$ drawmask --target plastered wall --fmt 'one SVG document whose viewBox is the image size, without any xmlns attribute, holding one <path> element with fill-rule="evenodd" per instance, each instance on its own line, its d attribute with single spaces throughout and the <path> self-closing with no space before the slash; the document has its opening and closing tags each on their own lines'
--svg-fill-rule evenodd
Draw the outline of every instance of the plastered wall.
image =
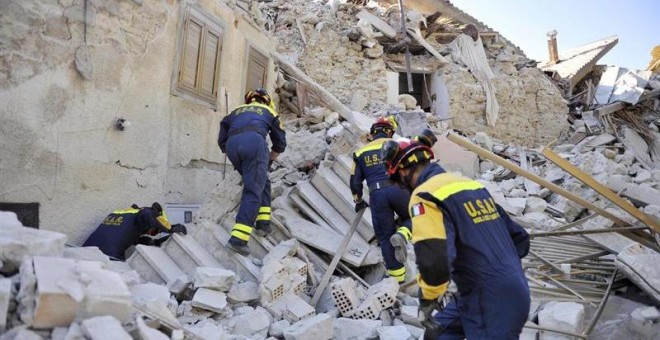
<svg viewBox="0 0 660 340">
<path fill-rule="evenodd" d="M 271 42 L 253 26 L 219 1 L 205 0 L 194 1 L 156 0 L 132 1 L 88 1 L 86 36 L 82 0 L 25 0 L 0 3 L 0 177 L 0 202 L 40 202 L 40 228 L 63 232 L 69 235 L 69 243 L 80 244 L 109 211 L 133 204 L 148 205 L 155 201 L 163 203 L 202 203 L 220 181 L 223 157 L 217 145 L 218 124 L 225 112 L 224 92 L 228 93 L 230 108 L 240 103 L 244 91 L 248 43 L 267 53 L 272 49 Z M 188 5 L 197 6 L 215 18 L 224 27 L 219 98 L 216 111 L 207 105 L 173 95 L 171 89 L 181 9 Z M 87 39 L 93 73 L 91 80 L 83 80 L 74 67 L 75 51 Z M 115 130 L 114 123 L 119 117 L 130 121 L 130 127 L 124 131 Z M 271 89 L 275 79 L 271 64 L 268 82 Z"/>
</svg>

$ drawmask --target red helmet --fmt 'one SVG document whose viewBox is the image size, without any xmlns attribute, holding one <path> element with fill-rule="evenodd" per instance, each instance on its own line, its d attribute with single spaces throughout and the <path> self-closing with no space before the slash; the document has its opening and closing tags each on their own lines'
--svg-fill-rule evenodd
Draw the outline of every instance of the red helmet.
<svg viewBox="0 0 660 340">
<path fill-rule="evenodd" d="M 374 135 L 380 132 L 384 132 L 389 136 L 393 135 L 397 127 L 396 122 L 393 117 L 379 117 L 372 125 L 370 131 L 370 135 Z"/>
<path fill-rule="evenodd" d="M 272 101 L 272 100 L 270 96 L 266 90 L 262 88 L 260 88 L 253 91 L 248 91 L 245 95 L 244 99 L 246 104 L 252 103 L 252 102 L 256 101 L 265 105 L 270 105 Z"/>
<path fill-rule="evenodd" d="M 409 167 L 413 164 L 434 158 L 434 154 L 429 144 L 424 140 L 418 137 L 412 140 L 405 138 L 400 139 L 397 141 L 388 141 L 384 143 L 381 152 L 381 157 L 384 161 L 386 166 L 386 171 L 391 180 L 398 181 L 398 175 L 397 170 Z M 429 137 L 424 138 L 429 139 Z"/>
</svg>

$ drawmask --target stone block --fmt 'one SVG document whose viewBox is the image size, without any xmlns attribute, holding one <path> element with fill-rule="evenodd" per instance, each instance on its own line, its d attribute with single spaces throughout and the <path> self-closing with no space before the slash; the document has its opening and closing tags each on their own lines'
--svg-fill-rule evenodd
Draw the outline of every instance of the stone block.
<svg viewBox="0 0 660 340">
<path fill-rule="evenodd" d="M 191 305 L 195 307 L 211 311 L 218 313 L 222 313 L 227 307 L 227 299 L 225 293 L 205 288 L 199 288 L 195 293 Z"/>
<path fill-rule="evenodd" d="M 332 339 L 334 335 L 333 330 L 332 318 L 327 314 L 319 314 L 300 321 L 292 325 L 284 331 L 284 338 L 287 340 L 307 340 L 311 339 L 318 340 L 325 340 Z"/>
<path fill-rule="evenodd" d="M 0 228 L 9 227 L 23 227 L 22 223 L 18 220 L 16 213 L 11 211 L 0 211 Z"/>
<path fill-rule="evenodd" d="M 63 251 L 63 257 L 77 260 L 96 261 L 105 263 L 110 262 L 109 257 L 102 252 L 98 247 L 66 247 Z"/>
<path fill-rule="evenodd" d="M 387 327 L 379 327 L 377 330 L 378 335 L 380 340 L 390 340 L 407 339 L 412 336 L 405 326 L 389 326 Z"/>
<path fill-rule="evenodd" d="M 61 256 L 63 252 L 66 241 L 66 236 L 61 233 L 31 228 L 11 226 L 7 225 L 0 228 L 0 260 L 6 264 L 9 263 L 17 267 L 20 266 L 21 262 L 30 256 Z"/>
<path fill-rule="evenodd" d="M 87 319 L 82 322 L 81 327 L 84 334 L 89 338 L 93 340 L 132 340 L 132 337 L 124 329 L 119 321 L 115 318 L 111 316 L 99 316 Z"/>
<path fill-rule="evenodd" d="M 210 311 L 193 307 L 190 301 L 183 301 L 177 308 L 178 321 L 185 324 L 194 324 L 207 319 L 211 318 L 215 313 Z"/>
<path fill-rule="evenodd" d="M 581 333 L 584 322 L 585 309 L 583 305 L 573 302 L 550 302 L 544 306 L 542 310 L 539 313 L 539 326 L 562 330 L 573 333 Z M 541 334 L 541 340 L 550 340 L 569 339 L 572 337 L 549 332 L 545 332 Z"/>
<path fill-rule="evenodd" d="M 616 267 L 621 271 L 641 289 L 647 293 L 658 303 L 660 303 L 660 267 L 657 266 L 660 261 L 660 253 L 653 250 L 638 243 L 633 243 L 617 255 L 615 262 Z"/>
<path fill-rule="evenodd" d="M 279 261 L 290 256 L 295 256 L 300 249 L 300 243 L 295 239 L 289 239 L 280 243 L 272 249 L 266 255 L 263 259 L 263 264 L 268 265 L 271 261 L 275 260 Z"/>
<path fill-rule="evenodd" d="M 446 171 L 460 172 L 465 176 L 474 179 L 479 170 L 479 157 L 474 153 L 466 150 L 450 141 L 445 136 L 439 136 L 437 141 L 433 148 L 435 159 L 439 159 L 439 163 Z"/>
<path fill-rule="evenodd" d="M 629 329 L 640 336 L 646 339 L 654 339 L 659 336 L 658 330 L 660 327 L 659 323 L 660 319 L 660 313 L 657 307 L 649 306 L 647 307 L 641 307 L 637 308 L 630 313 L 631 321 L 629 325 Z"/>
<path fill-rule="evenodd" d="M 187 326 L 186 330 L 196 335 L 198 338 L 208 340 L 227 340 L 231 338 L 224 329 L 223 327 L 215 323 L 215 321 L 211 319 L 206 319 L 202 321 L 193 325 Z"/>
<path fill-rule="evenodd" d="M 227 295 L 229 301 L 233 303 L 246 303 L 257 300 L 259 297 L 259 288 L 257 284 L 251 281 L 246 281 L 234 285 L 230 290 Z"/>
<path fill-rule="evenodd" d="M 281 320 L 271 324 L 269 328 L 268 334 L 273 337 L 278 338 L 283 338 L 284 336 L 284 330 L 288 328 L 291 324 L 288 320 Z"/>
<path fill-rule="evenodd" d="M 509 198 L 511 197 L 507 198 L 506 197 L 507 205 L 505 208 L 506 212 L 507 212 L 515 216 L 521 216 L 526 207 L 527 202 L 527 198 Z"/>
<path fill-rule="evenodd" d="M 338 318 L 333 320 L 334 337 L 338 339 L 361 339 L 374 338 L 378 335 L 376 329 L 382 326 L 382 322 L 379 320 L 357 320 L 346 318 Z"/>
<path fill-rule="evenodd" d="M 226 269 L 207 267 L 197 267 L 193 279 L 193 284 L 195 288 L 207 288 L 225 292 L 229 291 L 233 285 L 236 274 L 234 272 Z"/>
<path fill-rule="evenodd" d="M 157 330 L 146 325 L 145 321 L 140 317 L 138 317 L 137 320 L 138 332 L 140 336 L 141 340 L 170 340 L 170 338 L 163 333 Z"/>
<path fill-rule="evenodd" d="M 6 323 L 8 314 L 9 306 L 10 301 L 12 297 L 12 293 L 11 286 L 12 288 L 12 283 L 11 279 L 0 278 L 0 332 L 3 332 L 6 328 Z"/>
<path fill-rule="evenodd" d="M 130 292 L 119 274 L 103 269 L 100 262 L 70 260 L 70 259 L 46 257 L 35 257 L 33 261 L 36 280 L 37 293 L 33 324 L 34 328 L 48 328 L 69 325 L 76 316 L 87 317 L 102 315 L 109 315 L 126 321 L 132 309 Z"/>
<path fill-rule="evenodd" d="M 137 245 L 136 250 L 126 262 L 134 269 L 147 281 L 159 284 L 166 284 L 175 280 L 185 274 L 161 248 L 151 246 Z"/>
<path fill-rule="evenodd" d="M 257 308 L 246 313 L 234 317 L 230 320 L 234 323 L 231 333 L 237 335 L 243 335 L 247 337 L 251 337 L 266 338 L 271 322 L 271 318 L 268 312 L 264 309 L 258 306 Z"/>
<path fill-rule="evenodd" d="M 189 276 L 194 276 L 196 267 L 201 267 L 222 268 L 221 264 L 191 236 L 186 236 L 178 234 L 173 234 L 165 243 L 162 247 L 164 251 L 173 261 L 181 269 Z"/>
<path fill-rule="evenodd" d="M 540 212 L 546 211 L 545 210 L 547 206 L 547 202 L 543 199 L 539 197 L 536 197 L 532 196 L 527 198 L 526 205 L 524 212 L 525 214 L 535 212 L 542 213 Z"/>
</svg>

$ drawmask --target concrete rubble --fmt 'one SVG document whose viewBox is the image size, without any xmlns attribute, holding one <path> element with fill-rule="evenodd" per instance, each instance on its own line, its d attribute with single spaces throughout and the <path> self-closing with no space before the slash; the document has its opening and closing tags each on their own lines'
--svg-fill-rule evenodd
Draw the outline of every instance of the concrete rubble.
<svg viewBox="0 0 660 340">
<path fill-rule="evenodd" d="M 362 218 L 328 286 L 315 306 L 311 303 L 324 273 L 356 216 L 348 183 L 351 170 L 351 152 L 367 141 L 365 130 L 376 117 L 392 114 L 399 120 L 399 136 L 412 136 L 429 127 L 436 133 L 435 157 L 445 169 L 481 181 L 499 205 L 532 235 L 532 253 L 522 261 L 531 291 L 532 309 L 522 338 L 561 339 L 597 335 L 604 338 L 656 339 L 659 325 L 660 282 L 658 229 L 640 219 L 640 214 L 660 222 L 660 119 L 657 109 L 659 75 L 652 74 L 634 91 L 635 103 L 597 102 L 588 96 L 600 75 L 597 67 L 568 90 L 563 80 L 538 68 L 519 49 L 491 29 L 466 14 L 451 18 L 458 11 L 449 1 L 438 1 L 437 13 L 422 14 L 411 0 L 407 24 L 415 68 L 434 92 L 434 99 L 389 90 L 391 82 L 398 84 L 405 63 L 395 28 L 400 26 L 397 7 L 382 1 L 335 1 L 278 0 L 251 2 L 247 11 L 240 6 L 246 1 L 220 1 L 232 10 L 245 10 L 245 17 L 276 42 L 278 53 L 292 64 L 286 66 L 278 59 L 275 97 L 287 135 L 288 148 L 271 167 L 273 233 L 265 237 L 254 234 L 249 243 L 251 256 L 240 256 L 225 248 L 241 196 L 241 177 L 230 169 L 188 225 L 189 235 L 174 235 L 160 247 L 137 245 L 125 262 L 112 261 L 97 248 L 68 246 L 66 234 L 24 227 L 15 213 L 0 211 L 0 334 L 0 339 L 267 339 L 420 339 L 424 333 L 417 316 L 414 256 L 409 256 L 406 288 L 386 277 L 369 210 Z M 546 158 L 537 147 L 551 143 L 547 148 L 587 174 L 595 182 L 606 186 L 634 208 L 634 214 L 594 191 L 594 187 Z M 461 146 L 447 137 L 459 131 L 481 148 L 552 184 L 541 184 Z M 73 66 L 85 80 L 94 81 L 93 45 L 78 47 Z M 592 207 L 557 192 L 558 188 L 578 196 Z M 600 301 L 609 296 L 598 321 Z M 294 77 L 291 66 L 309 78 Z M 83 14 L 69 10 L 67 20 Z M 112 2 L 103 10 L 113 12 Z"/>
</svg>

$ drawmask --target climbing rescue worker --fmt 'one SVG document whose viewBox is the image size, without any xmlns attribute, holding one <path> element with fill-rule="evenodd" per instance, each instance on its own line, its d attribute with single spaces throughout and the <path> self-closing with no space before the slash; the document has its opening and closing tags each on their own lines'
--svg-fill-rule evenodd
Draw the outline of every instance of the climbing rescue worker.
<svg viewBox="0 0 660 340">
<path fill-rule="evenodd" d="M 362 199 L 363 187 L 362 182 L 366 179 L 369 190 L 373 227 L 381 249 L 388 275 L 395 278 L 399 283 L 403 282 L 405 277 L 406 245 L 411 236 L 410 220 L 407 208 L 407 204 L 410 194 L 403 188 L 390 181 L 380 156 L 380 151 L 383 143 L 390 141 L 396 129 L 396 122 L 393 117 L 387 118 L 381 117 L 371 126 L 370 133 L 373 139 L 371 142 L 353 153 L 353 162 L 350 180 L 350 188 L 354 198 L 356 212 L 369 205 Z M 395 218 L 395 212 L 401 222 L 397 225 Z"/>
<path fill-rule="evenodd" d="M 409 207 L 412 224 L 412 238 L 419 272 L 418 283 L 420 290 L 419 319 L 426 328 L 427 338 L 450 339 L 518 339 L 527 318 L 530 305 L 530 291 L 519 259 L 527 255 L 530 246 L 529 235 L 522 227 L 510 219 L 481 183 L 459 175 L 447 173 L 438 163 L 429 163 L 434 156 L 431 147 L 435 142 L 435 137 L 429 131 L 413 140 L 388 141 L 383 146 L 382 154 L 391 180 L 400 183 L 412 191 Z M 432 312 L 439 308 L 437 300 L 445 295 L 450 278 L 458 286 L 458 297 L 432 318 Z M 441 334 L 436 337 L 427 337 L 432 334 Z"/>
<path fill-rule="evenodd" d="M 245 256 L 249 255 L 249 250 L 247 245 L 254 226 L 260 234 L 266 235 L 271 232 L 270 222 L 271 218 L 271 187 L 268 175 L 269 166 L 286 148 L 285 132 L 281 123 L 270 95 L 263 89 L 257 89 L 253 91 L 248 91 L 245 96 L 245 104 L 237 107 L 221 121 L 218 143 L 221 149 L 227 156 L 237 171 L 241 174 L 243 181 L 243 190 L 240 205 L 228 244 L 229 248 L 240 254 Z M 266 138 L 269 134 L 272 146 L 269 154 Z"/>
<path fill-rule="evenodd" d="M 171 225 L 167 217 L 160 204 L 156 202 L 150 207 L 143 207 L 141 208 L 134 204 L 129 209 L 117 210 L 108 215 L 92 234 L 88 238 L 83 245 L 84 247 L 91 246 L 96 246 L 105 254 L 115 259 L 121 260 L 125 259 L 124 252 L 132 245 L 138 244 L 159 245 L 170 236 L 168 236 L 155 240 L 149 236 L 155 236 L 161 232 L 170 234 L 175 233 L 187 234 L 186 227 L 180 224 Z"/>
</svg>

